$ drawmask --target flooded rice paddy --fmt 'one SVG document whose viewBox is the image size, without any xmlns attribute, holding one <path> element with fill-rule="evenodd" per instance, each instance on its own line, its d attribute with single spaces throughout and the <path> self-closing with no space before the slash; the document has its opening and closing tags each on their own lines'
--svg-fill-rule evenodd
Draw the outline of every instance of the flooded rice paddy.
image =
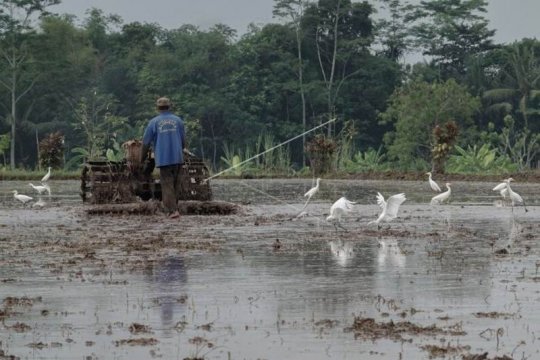
<svg viewBox="0 0 540 360">
<path fill-rule="evenodd" d="M 523 196 L 529 209 L 506 207 L 492 189 L 497 183 L 455 182 L 449 205 L 429 206 L 433 194 L 426 182 L 404 181 L 346 181 L 322 179 L 320 192 L 308 204 L 305 217 L 295 218 L 304 203 L 303 195 L 312 185 L 311 180 L 216 180 L 211 183 L 215 199 L 240 204 L 238 215 L 187 215 L 173 221 L 159 215 L 87 215 L 78 193 L 78 181 L 51 181 L 52 196 L 43 196 L 46 206 L 39 210 L 13 200 L 12 189 L 31 196 L 27 182 L 8 181 L 0 182 L 0 359 L 431 359 L 540 359 L 540 184 L 516 183 L 512 188 Z M 408 200 L 401 206 L 398 218 L 380 228 L 366 223 L 377 218 L 379 210 L 375 197 L 378 190 L 385 196 L 404 191 Z M 357 202 L 354 211 L 343 218 L 344 231 L 325 221 L 331 204 L 341 196 Z"/>
</svg>

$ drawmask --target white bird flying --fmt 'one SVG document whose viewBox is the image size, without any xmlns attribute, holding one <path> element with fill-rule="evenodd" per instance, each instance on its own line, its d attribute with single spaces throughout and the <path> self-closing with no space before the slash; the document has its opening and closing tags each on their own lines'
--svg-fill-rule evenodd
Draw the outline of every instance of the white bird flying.
<svg viewBox="0 0 540 360">
<path fill-rule="evenodd" d="M 505 180 L 496 186 L 491 190 L 495 191 L 499 191 L 501 196 L 502 196 L 505 200 L 508 195 L 507 184 L 507 180 L 509 179 L 505 179 Z"/>
<path fill-rule="evenodd" d="M 429 175 L 429 179 L 428 179 L 431 189 L 437 192 L 441 192 L 441 188 L 439 186 L 432 178 L 432 174 L 431 172 L 427 172 L 426 175 Z"/>
<path fill-rule="evenodd" d="M 43 177 L 41 180 L 42 183 L 47 182 L 49 179 L 51 175 L 51 167 L 48 167 L 48 171 Z"/>
<path fill-rule="evenodd" d="M 368 225 L 373 224 L 373 223 L 378 225 L 382 221 L 388 222 L 397 217 L 397 213 L 401 204 L 406 200 L 405 194 L 401 193 L 390 196 L 386 202 L 382 194 L 379 191 L 377 194 L 377 202 L 382 209 L 381 213 L 377 219 L 368 223 Z"/>
<path fill-rule="evenodd" d="M 310 200 L 319 190 L 320 180 L 322 179 L 318 178 L 316 180 L 316 186 L 313 187 L 308 191 L 304 194 L 304 197 L 307 197 L 307 200 L 302 210 L 305 209 L 308 204 Z"/>
<path fill-rule="evenodd" d="M 357 203 L 350 201 L 344 197 L 340 197 L 331 207 L 329 216 L 325 219 L 328 221 L 332 221 L 337 231 L 337 225 L 345 229 L 340 223 L 342 215 L 351 212 L 353 209 L 353 205 Z"/>
<path fill-rule="evenodd" d="M 526 212 L 528 212 L 528 210 L 523 199 L 519 194 L 512 190 L 510 186 L 510 182 L 514 180 L 513 178 L 509 178 L 505 180 L 506 184 L 506 188 L 508 192 L 508 196 L 510 199 L 512 203 L 512 210 L 516 202 L 517 203 L 522 203 L 524 207 Z"/>
<path fill-rule="evenodd" d="M 33 188 L 35 190 L 41 195 L 43 192 L 47 191 L 50 196 L 50 189 L 49 185 L 45 184 L 39 185 L 34 185 L 31 183 L 29 183 L 29 186 Z"/>
<path fill-rule="evenodd" d="M 451 183 L 446 183 L 447 191 L 435 196 L 432 198 L 430 203 L 431 205 L 440 204 L 445 201 L 447 201 L 451 194 Z"/>
<path fill-rule="evenodd" d="M 33 199 L 32 197 L 22 194 L 18 194 L 18 192 L 17 190 L 13 190 L 14 198 L 19 201 L 20 201 L 24 204 L 25 204 L 29 201 Z"/>
</svg>

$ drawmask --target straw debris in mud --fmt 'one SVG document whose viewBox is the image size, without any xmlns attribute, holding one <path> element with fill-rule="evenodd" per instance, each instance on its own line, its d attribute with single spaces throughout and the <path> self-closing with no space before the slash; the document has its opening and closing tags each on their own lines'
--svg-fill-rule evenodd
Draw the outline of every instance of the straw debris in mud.
<svg viewBox="0 0 540 360">
<path fill-rule="evenodd" d="M 450 329 L 445 329 L 432 325 L 424 327 L 419 325 L 414 324 L 408 321 L 392 322 L 394 321 L 384 322 L 377 322 L 372 318 L 355 317 L 354 321 L 351 327 L 345 328 L 345 332 L 353 332 L 356 338 L 369 339 L 373 340 L 386 338 L 398 341 L 405 341 L 403 335 L 426 335 L 430 336 L 435 335 L 452 335 L 459 336 L 466 335 L 466 333 L 458 327 Z"/>
</svg>

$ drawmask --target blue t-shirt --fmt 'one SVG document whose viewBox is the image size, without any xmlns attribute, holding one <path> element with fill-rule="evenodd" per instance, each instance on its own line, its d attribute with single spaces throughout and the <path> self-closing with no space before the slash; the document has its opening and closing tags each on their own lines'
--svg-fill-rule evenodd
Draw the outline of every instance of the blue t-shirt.
<svg viewBox="0 0 540 360">
<path fill-rule="evenodd" d="M 150 121 L 144 133 L 143 140 L 143 145 L 152 145 L 155 157 L 156 167 L 178 164 L 183 164 L 183 150 L 185 143 L 185 133 L 183 120 L 177 116 L 168 111 L 164 111 Z"/>
</svg>

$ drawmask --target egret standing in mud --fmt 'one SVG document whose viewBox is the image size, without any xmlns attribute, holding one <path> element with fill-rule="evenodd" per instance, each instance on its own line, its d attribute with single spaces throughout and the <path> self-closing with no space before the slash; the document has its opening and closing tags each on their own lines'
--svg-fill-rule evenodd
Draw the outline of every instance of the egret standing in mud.
<svg viewBox="0 0 540 360">
<path fill-rule="evenodd" d="M 331 206 L 330 211 L 330 215 L 325 220 L 332 222 L 337 231 L 337 226 L 341 227 L 342 229 L 347 230 L 346 228 L 341 225 L 341 216 L 352 211 L 354 206 L 355 202 L 350 201 L 344 197 L 341 197 Z"/>
<path fill-rule="evenodd" d="M 43 177 L 41 180 L 42 183 L 44 183 L 48 181 L 51 175 L 51 167 L 48 167 L 48 171 Z"/>
<path fill-rule="evenodd" d="M 320 181 L 322 179 L 318 178 L 316 180 L 316 186 L 313 187 L 303 195 L 305 196 L 303 197 L 307 197 L 307 200 L 302 210 L 304 210 L 308 204 L 311 198 L 319 191 Z"/>
<path fill-rule="evenodd" d="M 390 221 L 397 217 L 397 213 L 401 204 L 406 200 L 405 194 L 401 193 L 390 196 L 386 202 L 382 194 L 379 191 L 377 194 L 377 203 L 382 209 L 381 213 L 377 219 L 368 223 L 368 225 L 373 224 L 377 224 L 379 230 L 380 228 L 380 222 L 383 221 L 389 222 Z"/>
<path fill-rule="evenodd" d="M 451 194 L 451 183 L 446 183 L 447 191 L 444 192 L 438 195 L 434 196 L 431 200 L 430 204 L 433 205 L 440 204 L 448 200 Z"/>
<path fill-rule="evenodd" d="M 18 194 L 18 192 L 17 190 L 13 190 L 14 198 L 19 201 L 25 204 L 33 199 L 32 197 L 22 194 Z"/>
<path fill-rule="evenodd" d="M 429 175 L 428 182 L 429 180 L 429 184 L 432 190 L 437 192 L 441 192 L 441 188 L 439 186 L 432 178 L 432 174 L 431 172 L 427 172 L 426 175 Z"/>
<path fill-rule="evenodd" d="M 39 185 L 34 185 L 31 183 L 29 183 L 29 186 L 33 188 L 35 190 L 41 195 L 43 192 L 47 191 L 50 196 L 50 189 L 49 185 L 45 184 Z"/>
<path fill-rule="evenodd" d="M 512 190 L 510 186 L 510 182 L 514 180 L 515 179 L 511 178 L 511 177 L 505 180 L 507 192 L 508 192 L 508 197 L 510 198 L 512 206 L 512 211 L 516 203 L 522 203 L 524 207 L 526 212 L 528 212 L 528 210 L 523 199 L 519 194 Z"/>
</svg>

